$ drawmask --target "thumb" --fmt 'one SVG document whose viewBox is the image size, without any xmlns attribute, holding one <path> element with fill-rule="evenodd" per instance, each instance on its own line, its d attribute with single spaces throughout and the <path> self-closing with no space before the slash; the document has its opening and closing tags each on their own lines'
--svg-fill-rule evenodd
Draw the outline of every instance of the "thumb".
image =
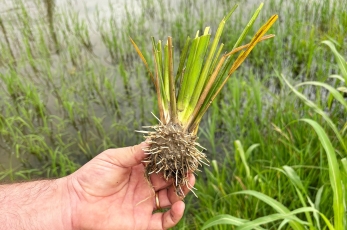
<svg viewBox="0 0 347 230">
<path fill-rule="evenodd" d="M 144 142 L 140 143 L 140 144 L 129 147 L 120 148 L 107 150 L 104 152 L 112 163 L 120 167 L 127 168 L 140 164 L 142 160 L 146 157 L 143 150 L 142 149 L 148 146 L 148 144 Z"/>
</svg>

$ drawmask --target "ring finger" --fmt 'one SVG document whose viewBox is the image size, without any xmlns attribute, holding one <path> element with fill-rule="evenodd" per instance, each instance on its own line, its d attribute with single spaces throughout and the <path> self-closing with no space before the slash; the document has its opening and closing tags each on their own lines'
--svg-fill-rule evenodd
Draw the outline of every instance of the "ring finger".
<svg viewBox="0 0 347 230">
<path fill-rule="evenodd" d="M 157 200 L 156 196 L 158 196 L 158 199 L 160 208 L 170 208 L 172 204 L 180 200 L 182 200 L 182 198 L 177 195 L 173 184 L 171 184 L 171 186 L 167 188 L 157 191 L 154 197 L 154 210 L 157 210 L 159 207 L 157 207 Z M 195 178 L 193 174 L 192 173 L 189 177 L 189 187 L 190 187 L 194 186 L 195 180 Z M 184 196 L 188 194 L 191 189 L 187 188 L 187 186 L 183 186 L 182 189 Z"/>
</svg>

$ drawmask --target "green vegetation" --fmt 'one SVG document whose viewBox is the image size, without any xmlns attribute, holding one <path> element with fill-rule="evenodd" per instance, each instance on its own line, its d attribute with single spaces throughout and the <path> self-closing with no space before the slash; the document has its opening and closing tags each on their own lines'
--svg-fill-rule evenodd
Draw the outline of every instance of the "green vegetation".
<svg viewBox="0 0 347 230">
<path fill-rule="evenodd" d="M 231 10 L 220 22 L 214 40 L 210 44 L 210 27 L 205 28 L 204 32 L 200 37 L 199 30 L 190 45 L 190 37 L 188 36 L 180 58 L 180 64 L 175 77 L 173 72 L 174 60 L 172 37 L 168 37 L 163 54 L 161 41 L 156 42 L 152 39 L 153 56 L 155 60 L 155 75 L 151 70 L 145 58 L 135 42 L 131 39 L 135 49 L 144 63 L 155 87 L 159 113 L 159 124 L 152 126 L 144 126 L 150 131 L 137 131 L 146 134 L 144 138 L 149 145 L 145 150 L 148 155 L 143 161 L 148 163 L 145 168 L 145 177 L 149 179 L 149 175 L 153 173 L 162 173 L 165 180 L 175 179 L 174 185 L 177 195 L 185 197 L 181 186 L 187 186 L 193 193 L 188 177 L 189 173 L 195 173 L 202 164 L 209 166 L 206 154 L 202 152 L 203 148 L 196 142 L 198 129 L 203 116 L 234 72 L 245 60 L 257 43 L 263 40 L 274 37 L 274 35 L 268 35 L 264 36 L 269 29 L 277 19 L 279 15 L 273 15 L 257 32 L 248 44 L 238 47 L 255 21 L 264 3 L 261 3 L 236 42 L 233 49 L 225 54 L 221 55 L 224 44 L 219 43 L 225 24 L 237 7 L 236 4 Z M 232 57 L 238 51 L 242 51 L 234 61 Z M 219 51 L 215 53 L 219 44 Z"/>
<path fill-rule="evenodd" d="M 265 2 L 262 12 L 248 34 L 255 34 L 257 28 L 273 14 L 279 14 L 279 19 L 270 30 L 276 37 L 258 44 L 241 67 L 230 78 L 200 124 L 199 143 L 208 149 L 206 153 L 212 166 L 203 168 L 203 173 L 198 174 L 196 186 L 199 199 L 191 195 L 186 198 L 187 205 L 186 214 L 176 229 L 200 229 L 211 224 L 209 229 L 248 229 L 237 225 L 248 222 L 250 228 L 262 223 L 258 229 L 310 229 L 345 229 L 344 208 L 346 197 L 344 186 L 347 182 L 346 143 L 346 61 L 347 10 L 344 1 L 269 0 Z M 0 148 L 2 167 L 0 177 L 4 182 L 67 175 L 98 153 L 108 148 L 135 144 L 142 140 L 142 136 L 135 133 L 142 125 L 154 125 L 157 121 L 150 113 L 158 114 L 156 99 L 150 79 L 128 37 L 133 38 L 142 50 L 149 66 L 154 66 L 151 49 L 151 36 L 164 40 L 170 34 L 173 38 L 174 53 L 178 54 L 184 47 L 187 36 L 194 37 L 196 31 L 206 27 L 217 28 L 220 19 L 235 3 L 229 0 L 206 1 L 203 5 L 199 0 L 180 1 L 173 5 L 165 5 L 166 1 L 144 0 L 135 2 L 139 7 L 124 6 L 125 15 L 122 19 L 113 5 L 109 5 L 111 12 L 110 17 L 98 10 L 96 14 L 86 19 L 73 10 L 73 6 L 55 7 L 50 2 L 13 0 L 13 8 L 0 14 L 0 99 Z M 224 50 L 231 50 L 254 10 L 260 5 L 240 0 L 238 9 L 233 13 L 219 40 L 224 43 Z M 244 41 L 250 41 L 251 37 L 246 37 Z"/>
</svg>

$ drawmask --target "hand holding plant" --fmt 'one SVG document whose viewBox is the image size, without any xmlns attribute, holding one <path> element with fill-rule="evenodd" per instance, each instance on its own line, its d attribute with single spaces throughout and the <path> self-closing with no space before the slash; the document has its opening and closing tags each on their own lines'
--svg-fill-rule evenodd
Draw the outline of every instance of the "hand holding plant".
<svg viewBox="0 0 347 230">
<path fill-rule="evenodd" d="M 148 145 L 144 143 L 136 146 L 117 149 L 109 149 L 98 155 L 74 173 L 68 176 L 55 180 L 36 181 L 27 183 L 7 185 L 0 186 L 0 192 L 2 203 L 0 207 L 0 221 L 4 229 L 94 229 L 166 229 L 175 226 L 183 216 L 185 205 L 177 195 L 171 181 L 166 181 L 158 175 L 152 175 L 150 178 L 152 185 L 147 182 L 143 176 L 145 169 L 141 162 L 146 157 L 142 149 Z M 158 202 L 161 208 L 171 208 L 165 212 L 152 213 L 158 210 Z M 194 175 L 189 175 L 189 183 L 194 184 L 195 180 Z M 184 195 L 188 193 L 189 189 L 183 186 Z M 155 194 L 158 194 L 158 199 L 157 204 Z"/>
<path fill-rule="evenodd" d="M 141 162 L 146 157 L 142 149 L 148 145 L 144 143 L 136 146 L 117 149 L 110 149 L 100 154 L 72 175 L 68 177 L 68 188 L 71 193 L 72 217 L 72 223 L 76 229 L 166 229 L 175 226 L 179 221 L 183 215 L 185 205 L 181 199 L 176 196 L 174 188 L 171 181 L 166 181 L 160 176 L 155 174 L 150 177 L 153 187 L 147 182 L 143 176 L 145 170 Z M 155 196 L 157 191 L 161 208 L 171 208 L 170 211 L 153 213 L 156 209 Z M 190 175 L 189 180 L 192 185 L 195 181 L 194 176 Z M 183 188 L 184 195 L 188 193 L 189 188 Z"/>
</svg>

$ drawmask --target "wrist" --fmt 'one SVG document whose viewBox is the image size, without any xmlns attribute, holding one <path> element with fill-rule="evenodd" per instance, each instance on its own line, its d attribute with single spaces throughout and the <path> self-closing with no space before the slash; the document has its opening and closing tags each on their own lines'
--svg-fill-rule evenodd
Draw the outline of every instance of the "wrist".
<svg viewBox="0 0 347 230">
<path fill-rule="evenodd" d="M 87 192 L 87 189 L 82 187 L 80 183 L 77 179 L 74 174 L 69 175 L 71 176 L 66 177 L 67 190 L 68 198 L 64 198 L 64 200 L 68 200 L 68 206 L 69 213 L 65 213 L 68 217 L 69 223 L 66 223 L 68 227 L 67 229 L 77 230 L 82 229 L 99 229 L 94 224 L 99 222 L 102 216 L 98 216 L 96 211 L 94 207 L 88 204 L 92 203 L 95 204 L 101 199 L 99 197 L 95 197 Z M 106 212 L 102 212 L 103 216 Z"/>
<path fill-rule="evenodd" d="M 58 191 L 59 196 L 58 199 L 60 202 L 59 210 L 61 217 L 63 228 L 64 229 L 69 230 L 78 229 L 73 227 L 73 220 L 72 216 L 74 205 L 72 197 L 74 196 L 73 191 L 71 191 L 69 184 L 69 175 L 68 177 L 64 177 L 56 180 L 60 191 Z"/>
<path fill-rule="evenodd" d="M 78 206 L 77 204 L 80 200 L 80 198 L 75 188 L 73 174 L 63 178 L 62 179 L 66 180 L 62 183 L 65 183 L 66 192 L 64 193 L 67 195 L 62 197 L 62 200 L 66 200 L 64 201 L 67 202 L 66 206 L 68 211 L 64 213 L 65 217 L 69 221 L 65 223 L 67 227 L 67 229 L 75 230 L 76 229 L 81 229 L 79 223 L 80 219 L 77 215 L 77 210 Z"/>
<path fill-rule="evenodd" d="M 65 229 L 71 229 L 71 209 L 69 200 L 69 196 L 67 188 L 67 177 L 55 180 L 46 180 L 12 184 L 0 186 L 0 198 L 1 202 L 0 209 L 0 219 L 1 227 L 5 229 Z"/>
</svg>

